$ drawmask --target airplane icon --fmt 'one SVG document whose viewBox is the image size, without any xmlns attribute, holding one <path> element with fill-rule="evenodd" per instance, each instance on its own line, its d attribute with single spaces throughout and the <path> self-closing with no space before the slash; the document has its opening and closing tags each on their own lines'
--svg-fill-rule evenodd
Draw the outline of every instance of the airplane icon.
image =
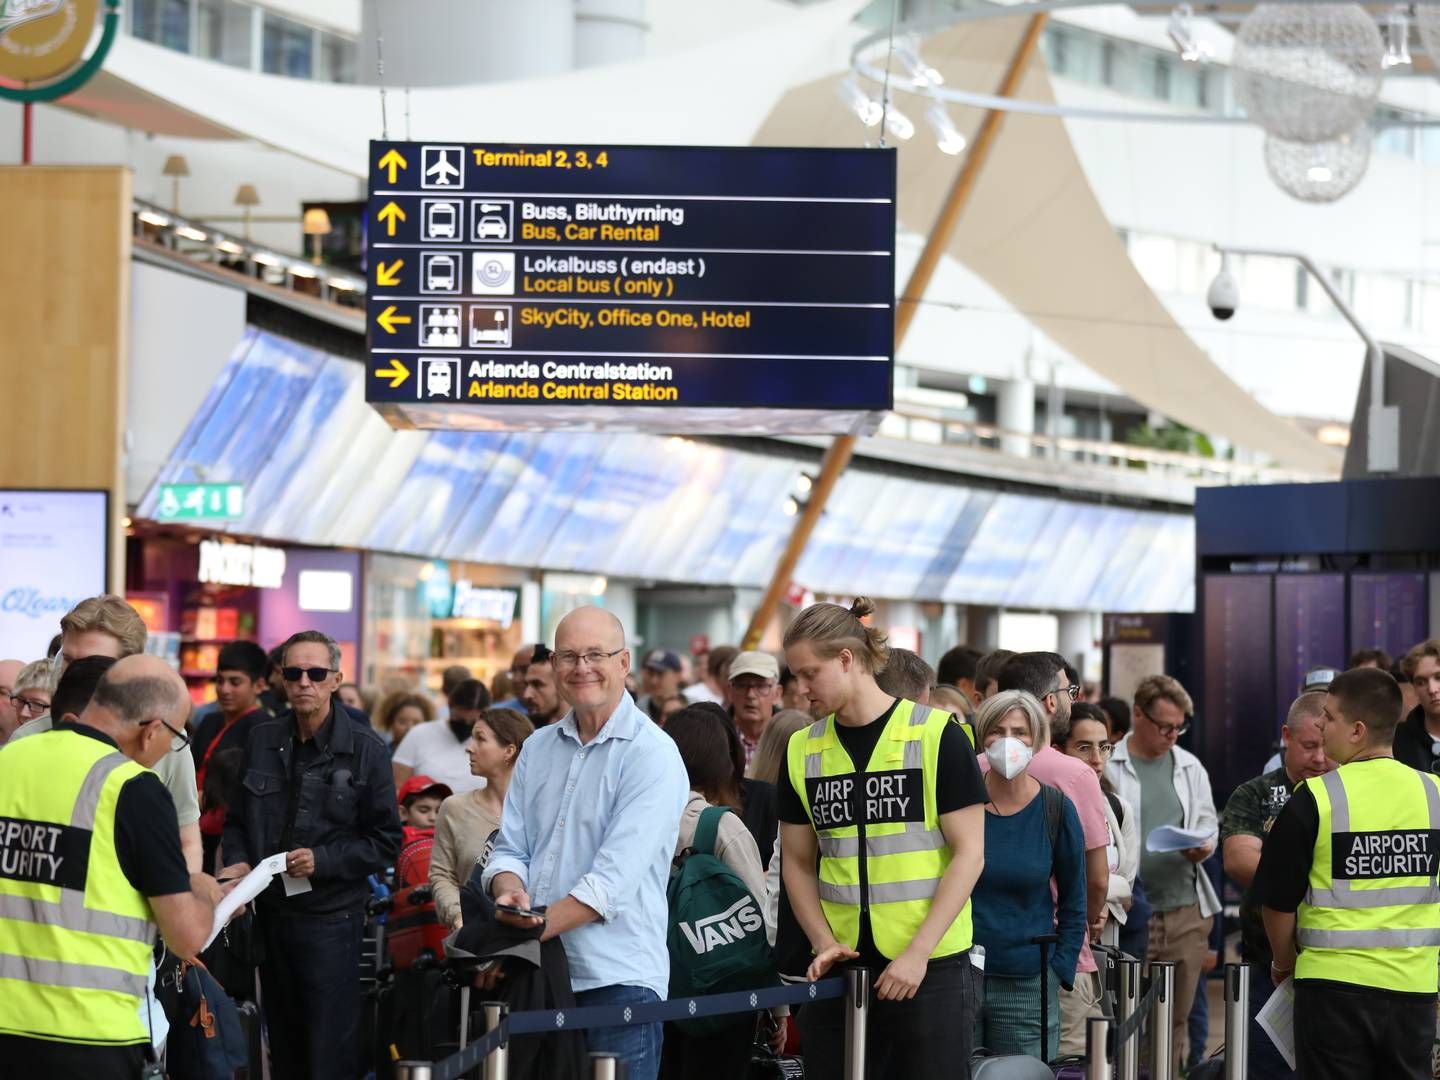
<svg viewBox="0 0 1440 1080">
<path fill-rule="evenodd" d="M 422 187 L 429 189 L 462 187 L 464 180 L 464 148 L 459 146 L 427 146 L 422 148 Z"/>
</svg>

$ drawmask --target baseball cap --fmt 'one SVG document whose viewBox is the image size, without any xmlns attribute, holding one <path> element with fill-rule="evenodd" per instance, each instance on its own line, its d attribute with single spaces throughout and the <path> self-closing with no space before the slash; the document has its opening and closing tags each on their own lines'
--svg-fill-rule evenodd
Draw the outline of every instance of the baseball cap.
<svg viewBox="0 0 1440 1080">
<path fill-rule="evenodd" d="M 650 670 L 680 672 L 682 671 L 682 664 L 677 654 L 670 650 L 658 649 L 648 654 L 643 663 L 643 667 Z"/>
<path fill-rule="evenodd" d="M 1306 672 L 1302 682 L 1301 693 L 1322 692 L 1327 690 L 1333 680 L 1339 676 L 1340 672 L 1333 668 L 1324 667 L 1312 669 Z"/>
<path fill-rule="evenodd" d="M 729 677 L 732 682 L 741 675 L 753 675 L 779 681 L 779 664 L 772 654 L 760 651 L 745 651 L 737 655 L 730 665 Z"/>
<path fill-rule="evenodd" d="M 412 776 L 403 783 L 397 793 L 397 803 L 404 806 L 407 801 L 425 794 L 438 794 L 443 798 L 448 797 L 453 794 L 452 788 L 428 776 L 422 774 Z"/>
</svg>

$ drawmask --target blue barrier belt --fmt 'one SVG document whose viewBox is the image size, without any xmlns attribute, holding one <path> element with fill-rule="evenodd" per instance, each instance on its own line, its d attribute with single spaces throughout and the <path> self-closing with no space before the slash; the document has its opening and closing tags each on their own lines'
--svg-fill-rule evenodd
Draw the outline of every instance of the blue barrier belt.
<svg viewBox="0 0 1440 1080">
<path fill-rule="evenodd" d="M 577 1007 L 565 1010 L 533 1011 L 512 1014 L 492 1031 L 449 1058 L 435 1065 L 432 1071 L 433 1080 L 455 1080 L 478 1065 L 511 1036 L 551 1033 L 652 1023 L 748 1012 L 783 1005 L 799 1004 L 842 997 L 846 991 L 843 978 L 835 977 L 816 982 L 638 1004 Z"/>
</svg>

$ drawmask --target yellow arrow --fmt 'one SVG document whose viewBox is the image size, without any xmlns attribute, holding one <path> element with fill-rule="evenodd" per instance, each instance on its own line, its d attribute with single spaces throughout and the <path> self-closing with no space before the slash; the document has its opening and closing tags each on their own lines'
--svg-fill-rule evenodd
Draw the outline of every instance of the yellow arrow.
<svg viewBox="0 0 1440 1080">
<path fill-rule="evenodd" d="M 392 201 L 385 206 L 377 215 L 379 222 L 387 224 L 387 235 L 391 237 L 395 235 L 397 222 L 406 221 L 406 215 L 397 204 Z"/>
<path fill-rule="evenodd" d="M 392 148 L 386 154 L 382 156 L 378 163 L 379 168 L 388 170 L 388 183 L 392 185 L 396 183 L 397 169 L 408 169 L 408 162 L 397 150 Z"/>
<path fill-rule="evenodd" d="M 392 335 L 396 333 L 395 326 L 409 324 L 413 321 L 409 315 L 396 315 L 397 309 L 394 305 L 389 305 L 377 318 L 377 322 L 387 333 Z"/>
<path fill-rule="evenodd" d="M 387 264 L 380 260 L 377 265 L 376 280 L 377 287 L 397 287 L 401 284 L 398 275 L 404 264 L 404 259 L 396 259 L 393 263 Z"/>
<path fill-rule="evenodd" d="M 394 389 L 403 384 L 410 374 L 409 370 L 400 360 L 392 358 L 389 362 L 389 366 L 376 370 L 375 375 L 380 378 L 390 379 L 390 388 Z"/>
</svg>

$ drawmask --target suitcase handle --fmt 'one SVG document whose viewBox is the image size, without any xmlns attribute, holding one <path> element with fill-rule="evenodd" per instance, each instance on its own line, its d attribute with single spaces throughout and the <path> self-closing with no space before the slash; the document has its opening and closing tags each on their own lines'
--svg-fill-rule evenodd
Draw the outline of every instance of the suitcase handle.
<svg viewBox="0 0 1440 1080">
<path fill-rule="evenodd" d="M 1048 1063 L 1051 1059 L 1049 1044 L 1048 1011 L 1049 1006 L 1048 989 L 1048 960 L 1049 948 L 1059 942 L 1059 935 L 1055 933 L 1033 936 L 1031 942 L 1039 946 L 1040 954 L 1041 1046 L 1041 1059 Z"/>
</svg>

